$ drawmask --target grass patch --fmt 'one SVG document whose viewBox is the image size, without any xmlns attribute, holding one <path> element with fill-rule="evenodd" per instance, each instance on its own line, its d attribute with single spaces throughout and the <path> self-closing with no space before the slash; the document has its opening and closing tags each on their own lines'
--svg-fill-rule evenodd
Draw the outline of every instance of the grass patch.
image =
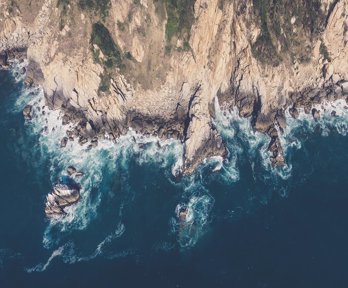
<svg viewBox="0 0 348 288">
<path fill-rule="evenodd" d="M 111 77 L 109 72 L 105 70 L 104 71 L 103 73 L 99 75 L 101 80 L 98 88 L 98 93 L 103 92 L 107 92 L 109 90 L 110 86 Z"/>
<path fill-rule="evenodd" d="M 259 22 L 261 32 L 259 37 L 253 45 L 253 53 L 256 58 L 263 62 L 273 61 L 270 58 L 271 55 L 278 55 L 278 60 L 287 57 L 291 59 L 297 59 L 302 62 L 310 59 L 312 51 L 311 44 L 319 37 L 324 25 L 326 17 L 320 8 L 321 4 L 320 0 L 300 0 L 296 1 L 290 0 L 253 0 L 254 12 Z M 291 23 L 292 16 L 296 18 L 295 22 Z M 280 49 L 278 52 L 276 48 L 280 44 Z M 273 65 L 279 62 L 271 62 Z"/>
<path fill-rule="evenodd" d="M 165 32 L 167 44 L 166 45 L 166 53 L 170 53 L 172 46 L 171 42 L 174 37 L 176 37 L 184 40 L 184 43 L 189 41 L 190 37 L 190 33 L 191 27 L 194 21 L 194 5 L 196 0 L 154 0 L 155 5 L 157 13 L 162 17 L 163 17 L 162 13 L 165 12 L 167 20 L 165 27 Z M 182 50 L 186 50 L 184 46 Z"/>
<path fill-rule="evenodd" d="M 320 45 L 320 46 L 319 50 L 321 55 L 322 55 L 325 60 L 331 61 L 331 57 L 330 56 L 327 48 L 324 42 L 322 41 Z"/>
<path fill-rule="evenodd" d="M 91 39 L 90 41 L 95 55 L 97 53 L 92 45 L 97 45 L 105 57 L 104 62 L 105 66 L 109 68 L 117 67 L 122 68 L 122 56 L 119 48 L 113 39 L 108 29 L 102 24 L 102 23 L 98 22 L 93 24 L 92 29 Z M 99 56 L 98 54 L 94 56 Z"/>
<path fill-rule="evenodd" d="M 102 18 L 106 18 L 108 16 L 110 7 L 111 5 L 110 0 L 80 0 L 78 1 L 79 7 L 83 10 L 89 10 L 99 14 Z"/>
<path fill-rule="evenodd" d="M 100 64 L 103 66 L 104 70 L 102 74 L 100 74 L 100 79 L 101 79 L 98 90 L 98 94 L 109 91 L 111 77 L 116 67 L 120 69 L 124 69 L 123 58 L 121 51 L 118 46 L 114 41 L 108 29 L 102 24 L 102 23 L 98 22 L 93 24 L 90 42 L 94 60 L 95 62 Z M 126 53 L 125 57 L 128 59 L 132 59 L 133 57 L 130 53 Z M 94 45 L 98 46 L 97 50 Z M 101 55 L 102 52 L 103 58 Z"/>
<path fill-rule="evenodd" d="M 57 5 L 60 11 L 59 25 L 59 29 L 61 32 L 64 28 L 66 23 L 68 11 L 69 10 L 70 0 L 58 0 Z"/>
</svg>

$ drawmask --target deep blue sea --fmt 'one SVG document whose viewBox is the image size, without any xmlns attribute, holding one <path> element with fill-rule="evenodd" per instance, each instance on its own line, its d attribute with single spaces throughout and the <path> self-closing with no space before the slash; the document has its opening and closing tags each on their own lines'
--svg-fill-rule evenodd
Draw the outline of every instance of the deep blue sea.
<svg viewBox="0 0 348 288">
<path fill-rule="evenodd" d="M 172 140 L 160 143 L 154 138 L 146 138 L 131 132 L 115 144 L 106 139 L 101 141 L 96 149 L 89 150 L 70 141 L 65 149 L 59 149 L 59 142 L 67 127 L 62 128 L 60 111 L 48 111 L 40 89 L 25 90 L 21 81 L 8 71 L 0 71 L 0 287 L 222 287 L 292 287 L 348 287 L 348 139 L 347 135 L 348 114 L 342 103 L 324 106 L 327 112 L 317 124 L 304 114 L 298 120 L 288 119 L 289 127 L 281 137 L 289 166 L 278 172 L 269 165 L 266 149 L 269 139 L 251 130 L 249 120 L 238 118 L 236 113 L 219 111 L 216 124 L 227 144 L 229 155 L 227 161 L 217 158 L 207 161 L 194 176 L 178 180 L 173 177 L 173 170 L 180 166 L 181 144 Z M 45 196 L 70 164 L 86 173 L 79 181 L 82 188 L 80 202 L 70 209 L 67 218 L 49 221 L 44 214 Z M 189 224 L 184 227 L 177 222 L 176 210 L 181 204 L 189 208 Z M 34 106 L 33 121 L 24 121 L 21 110 L 28 102 Z M 332 109 L 337 110 L 338 117 L 329 116 Z"/>
</svg>

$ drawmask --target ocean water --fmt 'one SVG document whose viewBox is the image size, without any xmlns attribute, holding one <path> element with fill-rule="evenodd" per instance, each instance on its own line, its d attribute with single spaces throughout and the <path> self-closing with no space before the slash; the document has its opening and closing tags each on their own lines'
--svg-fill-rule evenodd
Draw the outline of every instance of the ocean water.
<svg viewBox="0 0 348 288">
<path fill-rule="evenodd" d="M 318 123 L 303 113 L 298 120 L 288 118 L 289 126 L 284 133 L 281 140 L 285 149 L 288 166 L 280 170 L 274 170 L 269 163 L 266 150 L 269 139 L 264 135 L 252 132 L 249 119 L 240 119 L 235 111 L 226 112 L 218 110 L 216 124 L 228 147 L 229 155 L 227 161 L 217 157 L 206 161 L 195 175 L 177 181 L 173 175 L 181 165 L 180 156 L 182 148 L 179 142 L 171 140 L 161 142 L 155 138 L 146 138 L 131 131 L 115 143 L 102 139 L 97 148 L 90 150 L 70 141 L 65 149 L 59 149 L 59 141 L 69 127 L 60 125 L 62 116 L 59 111 L 50 111 L 45 107 L 44 98 L 40 89 L 25 90 L 20 79 L 12 72 L 0 70 L 0 287 L 284 287 L 348 287 L 348 136 L 348 112 L 343 102 L 323 105 L 326 111 Z M 69 210 L 65 218 L 51 221 L 46 218 L 44 212 L 45 198 L 54 183 L 64 174 L 69 164 L 86 173 L 79 181 L 82 188 L 80 202 Z M 30 121 L 24 121 L 21 110 L 28 102 L 34 106 L 34 118 Z M 188 207 L 188 223 L 183 225 L 178 224 L 177 211 L 182 205 Z M 337 112 L 337 117 L 330 117 L 332 109 Z"/>
</svg>

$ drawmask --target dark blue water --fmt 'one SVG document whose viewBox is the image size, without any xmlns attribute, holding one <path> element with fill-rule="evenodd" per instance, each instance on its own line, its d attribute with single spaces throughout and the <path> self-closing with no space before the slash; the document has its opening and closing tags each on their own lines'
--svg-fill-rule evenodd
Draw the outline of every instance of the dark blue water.
<svg viewBox="0 0 348 288">
<path fill-rule="evenodd" d="M 239 180 L 227 181 L 224 172 L 213 173 L 208 165 L 198 172 L 195 179 L 183 179 L 181 183 L 176 183 L 170 175 L 170 166 L 151 162 L 139 163 L 139 153 L 127 154 L 127 161 L 120 156 L 109 160 L 107 152 L 101 152 L 102 161 L 116 161 L 115 169 L 101 165 L 102 180 L 93 184 L 86 207 L 95 207 L 95 216 L 90 218 L 87 210 L 78 217 L 91 219 L 84 225 L 74 223 L 66 226 L 51 225 L 44 215 L 45 197 L 52 184 L 52 166 L 62 170 L 57 163 L 56 156 L 39 148 L 39 135 L 33 133 L 29 123 L 25 124 L 21 112 L 14 108 L 23 88 L 6 72 L 0 71 L 0 240 L 0 287 L 284 287 L 348 287 L 348 138 L 332 130 L 327 138 L 301 129 L 296 134 L 302 142 L 302 149 L 289 149 L 287 158 L 292 164 L 291 177 L 285 180 L 264 168 L 257 149 L 251 156 L 245 137 L 235 137 L 227 141 L 231 150 L 240 148 L 235 166 L 239 173 Z M 175 227 L 175 209 L 178 203 L 188 203 L 192 197 L 207 200 L 207 206 L 199 204 L 197 209 L 202 209 L 206 221 L 200 222 L 186 236 L 195 240 L 189 246 Z M 44 270 L 29 273 L 31 267 L 42 267 L 59 247 L 63 247 L 59 256 L 54 257 Z M 104 240 L 101 253 L 96 253 L 98 245 Z M 44 239 L 50 239 L 50 244 L 44 243 Z"/>
</svg>

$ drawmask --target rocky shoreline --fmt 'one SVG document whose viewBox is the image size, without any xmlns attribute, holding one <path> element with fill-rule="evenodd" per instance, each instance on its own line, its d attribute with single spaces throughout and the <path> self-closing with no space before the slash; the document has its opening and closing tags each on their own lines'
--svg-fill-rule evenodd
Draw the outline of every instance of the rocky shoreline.
<svg viewBox="0 0 348 288">
<path fill-rule="evenodd" d="M 316 122 L 320 117 L 321 110 L 312 107 L 325 101 L 331 102 L 341 99 L 346 100 L 348 110 L 348 81 L 331 77 L 319 88 L 309 87 L 300 92 L 292 93 L 284 106 L 267 114 L 262 113 L 262 105 L 260 97 L 257 93 L 246 95 L 235 91 L 235 88 L 231 88 L 230 94 L 219 94 L 218 98 L 222 109 L 230 110 L 237 106 L 240 117 L 249 118 L 254 130 L 266 134 L 271 138 L 268 147 L 271 162 L 274 167 L 280 167 L 286 165 L 285 155 L 279 139 L 279 133 L 283 133 L 287 125 L 284 111 L 288 110 L 291 117 L 295 118 L 299 117 L 299 109 L 303 109 L 306 114 L 311 114 Z M 69 103 L 69 99 L 63 95 L 54 95 L 50 97 L 46 95 L 47 106 L 51 109 L 59 109 L 64 113 L 61 125 L 73 124 L 73 129 L 67 131 L 66 136 L 61 139 L 60 146 L 63 150 L 69 141 L 77 141 L 82 146 L 87 145 L 87 149 L 92 149 L 98 145 L 98 139 L 105 138 L 106 133 L 109 139 L 116 142 L 118 137 L 127 133 L 129 128 L 140 134 L 155 136 L 162 140 L 171 139 L 176 139 L 181 141 L 185 149 L 185 142 L 187 135 L 187 123 L 191 121 L 189 109 L 187 113 L 178 107 L 176 115 L 169 121 L 160 117 L 155 117 L 148 115 L 143 115 L 136 111 L 128 111 L 124 122 L 109 122 L 106 117 L 99 123 L 95 123 L 87 118 L 84 110 L 75 107 Z M 207 158 L 218 155 L 226 157 L 228 153 L 221 137 L 212 124 L 210 136 L 207 141 L 197 152 L 194 159 L 190 160 L 183 158 L 182 176 L 192 174 L 200 163 Z M 3 51 L 0 55 L 0 69 L 11 69 L 11 61 L 25 61 L 27 48 L 20 48 Z M 25 86 L 30 87 L 43 80 L 43 76 L 37 64 L 29 62 L 28 66 L 18 73 L 25 74 Z M 23 115 L 26 120 L 31 120 L 32 114 L 32 109 L 31 105 L 26 105 L 23 111 Z M 213 107 L 211 113 L 212 118 L 216 117 Z M 331 117 L 336 117 L 334 112 Z"/>
<path fill-rule="evenodd" d="M 197 0 L 183 3 L 187 12 L 174 20 L 166 9 L 174 9 L 173 13 L 179 13 L 175 7 L 162 7 L 158 1 L 140 1 L 125 0 L 119 5 L 111 1 L 106 14 L 102 15 L 95 8 L 87 9 L 75 2 L 39 1 L 33 6 L 22 0 L 16 0 L 16 7 L 6 2 L 0 13 L 0 65 L 8 70 L 10 58 L 27 59 L 28 65 L 21 73 L 26 73 L 25 84 L 29 86 L 38 85 L 42 87 L 49 108 L 62 110 L 62 125 L 73 124 L 74 128 L 69 130 L 59 144 L 63 149 L 72 139 L 91 149 L 98 144 L 98 139 L 107 135 L 115 142 L 131 128 L 138 133 L 157 136 L 161 139 L 173 138 L 181 141 L 183 148 L 182 174 L 192 174 L 205 158 L 212 156 L 224 156 L 228 154 L 220 135 L 214 126 L 214 103 L 217 96 L 223 110 L 238 107 L 240 116 L 250 118 L 253 129 L 270 136 L 269 150 L 271 162 L 275 166 L 285 165 L 284 153 L 279 138 L 286 125 L 285 110 L 296 118 L 301 107 L 318 120 L 322 110 L 312 105 L 337 99 L 347 99 L 348 59 L 348 4 L 344 1 L 292 1 L 280 4 L 273 1 L 244 1 Z M 168 36 L 168 26 L 174 21 L 178 29 Z M 26 107 L 24 117 L 30 120 L 32 108 Z"/>
</svg>

